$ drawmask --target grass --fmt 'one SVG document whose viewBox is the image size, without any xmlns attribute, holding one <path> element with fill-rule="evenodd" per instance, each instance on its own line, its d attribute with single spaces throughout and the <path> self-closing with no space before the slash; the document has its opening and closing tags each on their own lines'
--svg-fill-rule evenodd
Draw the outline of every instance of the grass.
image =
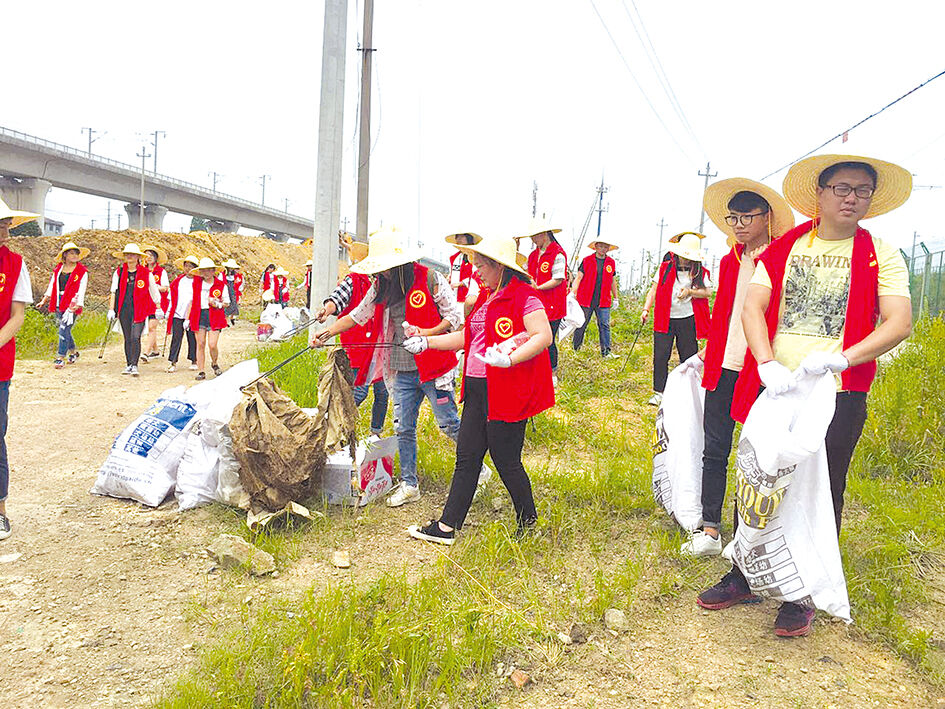
<svg viewBox="0 0 945 709">
<path fill-rule="evenodd" d="M 58 328 L 54 316 L 33 308 L 27 308 L 24 323 L 16 337 L 17 354 L 19 358 L 32 359 L 40 359 L 55 356 L 58 344 Z M 100 345 L 107 328 L 106 313 L 100 310 L 87 310 L 77 319 L 73 329 L 73 336 L 77 346 L 80 350 Z"/>
</svg>

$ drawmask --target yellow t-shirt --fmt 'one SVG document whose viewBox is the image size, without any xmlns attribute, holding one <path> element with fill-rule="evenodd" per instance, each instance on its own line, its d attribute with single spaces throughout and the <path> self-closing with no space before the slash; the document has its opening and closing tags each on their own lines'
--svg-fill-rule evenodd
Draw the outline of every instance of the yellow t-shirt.
<svg viewBox="0 0 945 709">
<path fill-rule="evenodd" d="M 850 282 L 853 237 L 841 240 L 824 240 L 816 236 L 804 235 L 798 239 L 791 249 L 784 275 L 778 328 L 772 345 L 775 359 L 793 371 L 809 353 L 817 351 L 841 353 Z M 898 249 L 874 237 L 873 241 L 878 261 L 878 296 L 910 296 L 908 270 Z M 759 261 L 750 283 L 771 288 L 770 278 L 763 263 Z"/>
</svg>

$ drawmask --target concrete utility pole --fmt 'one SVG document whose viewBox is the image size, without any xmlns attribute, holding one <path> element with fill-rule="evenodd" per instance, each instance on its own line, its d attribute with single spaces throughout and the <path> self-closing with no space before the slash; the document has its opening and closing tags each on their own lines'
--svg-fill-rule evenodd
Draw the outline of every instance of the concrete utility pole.
<svg viewBox="0 0 945 709">
<path fill-rule="evenodd" d="M 662 259 L 662 252 L 663 230 L 667 225 L 662 217 L 661 222 L 657 225 L 660 229 L 659 246 L 657 254 L 657 259 Z"/>
<path fill-rule="evenodd" d="M 533 181 L 532 204 L 532 217 L 535 218 L 537 211 L 537 196 L 538 188 L 537 181 Z"/>
<path fill-rule="evenodd" d="M 143 145 L 140 153 L 136 155 L 142 159 L 141 168 L 140 195 L 139 210 L 139 230 L 144 230 L 144 199 L 145 177 L 145 159 L 151 157 L 151 155 L 146 153 L 146 146 Z"/>
<path fill-rule="evenodd" d="M 705 176 L 704 192 L 708 188 L 709 179 L 717 176 L 717 173 L 711 173 L 710 168 L 710 164 L 707 160 L 706 173 L 698 172 L 698 176 Z M 705 214 L 704 209 L 700 208 L 700 218 L 699 233 L 701 234 L 703 230 L 705 218 Z"/>
<path fill-rule="evenodd" d="M 111 216 L 110 201 L 108 201 L 107 204 L 107 230 L 111 230 L 110 220 Z"/>
<path fill-rule="evenodd" d="M 289 199 L 288 198 L 284 198 L 285 206 L 285 213 L 288 214 L 289 203 Z"/>
<path fill-rule="evenodd" d="M 338 240 L 343 152 L 343 129 L 345 74 L 346 24 L 348 12 L 348 0 L 325 0 L 323 33 L 318 131 L 318 143 L 314 224 L 312 254 L 313 267 L 310 309 L 316 304 L 322 303 L 336 282 L 339 250 Z M 316 332 L 316 325 L 312 324 L 309 329 L 310 337 Z"/>
<path fill-rule="evenodd" d="M 271 177 L 265 174 L 260 177 L 262 188 L 261 201 L 261 205 L 265 207 L 265 192 L 266 180 Z"/>
<path fill-rule="evenodd" d="M 117 212 L 118 223 L 117 224 L 117 230 L 121 232 L 121 213 Z"/>
<path fill-rule="evenodd" d="M 909 270 L 910 276 L 915 274 L 914 273 L 915 251 L 917 239 L 917 233 L 915 230 L 914 232 L 911 253 L 909 261 Z"/>
<path fill-rule="evenodd" d="M 368 227 L 369 187 L 369 167 L 371 143 L 370 125 L 371 111 L 371 87 L 372 55 L 375 50 L 372 45 L 373 9 L 373 0 L 365 0 L 363 11 L 363 46 L 358 50 L 362 52 L 362 68 L 360 106 L 359 150 L 357 186 L 356 238 L 361 241 L 367 241 Z"/>
<path fill-rule="evenodd" d="M 158 136 L 166 137 L 166 132 L 162 131 L 154 131 L 153 133 L 154 139 L 152 144 L 154 148 L 153 172 L 156 176 L 157 172 L 157 158 L 158 140 Z"/>
<path fill-rule="evenodd" d="M 92 144 L 99 138 L 93 138 L 93 134 L 94 135 L 98 133 L 89 127 L 83 127 L 81 133 L 88 133 L 88 149 L 87 151 L 90 156 L 92 155 Z"/>
<path fill-rule="evenodd" d="M 603 174 L 602 177 L 602 181 L 600 186 L 597 190 L 599 195 L 599 204 L 596 210 L 598 215 L 597 236 L 599 239 L 601 232 L 601 225 L 602 213 L 609 210 L 609 204 L 607 210 L 603 206 L 603 195 L 610 190 L 604 186 Z"/>
<path fill-rule="evenodd" d="M 215 171 L 211 171 L 212 177 L 212 191 L 216 193 L 216 189 L 218 180 L 222 175 Z"/>
</svg>

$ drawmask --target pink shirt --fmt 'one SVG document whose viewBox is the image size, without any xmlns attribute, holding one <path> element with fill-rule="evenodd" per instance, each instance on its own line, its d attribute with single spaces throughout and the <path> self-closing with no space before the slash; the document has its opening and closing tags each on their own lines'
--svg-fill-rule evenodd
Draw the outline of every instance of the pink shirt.
<svg viewBox="0 0 945 709">
<path fill-rule="evenodd" d="M 470 345 L 469 350 L 466 354 L 466 377 L 481 378 L 486 378 L 486 365 L 476 354 L 483 355 L 486 349 L 485 336 L 485 325 L 488 305 L 491 301 L 491 297 L 482 307 L 471 313 L 468 320 L 470 329 Z M 523 316 L 540 309 L 545 309 L 538 297 L 530 296 L 526 299 Z"/>
</svg>

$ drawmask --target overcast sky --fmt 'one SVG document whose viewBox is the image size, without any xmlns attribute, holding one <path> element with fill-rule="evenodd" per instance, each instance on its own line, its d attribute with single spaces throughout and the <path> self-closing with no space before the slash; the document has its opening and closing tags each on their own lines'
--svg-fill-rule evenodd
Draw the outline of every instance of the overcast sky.
<svg viewBox="0 0 945 709">
<path fill-rule="evenodd" d="M 444 234 L 466 230 L 511 235 L 530 217 L 533 181 L 538 183 L 538 207 L 562 228 L 565 248 L 584 223 L 602 176 L 608 188 L 602 232 L 621 245 L 625 272 L 644 248 L 656 251 L 660 219 L 666 219 L 665 237 L 698 227 L 706 161 L 719 176 L 760 178 L 807 152 L 945 68 L 941 37 L 945 6 L 927 1 L 834 3 L 800 0 L 788 3 L 621 0 L 479 0 L 376 0 L 374 32 L 375 60 L 370 222 L 410 231 L 434 257 L 445 258 Z M 31 0 L 6 7 L 3 40 L 8 72 L 0 125 L 81 148 L 86 146 L 83 126 L 99 132 L 92 152 L 134 164 L 148 131 L 166 130 L 158 145 L 158 172 L 208 186 L 212 169 L 222 174 L 217 189 L 258 201 L 260 175 L 267 174 L 266 205 L 313 215 L 323 5 L 319 2 L 168 1 L 158 4 L 90 0 L 84 3 Z M 931 246 L 945 247 L 940 206 L 945 192 L 945 80 L 944 76 L 820 152 L 849 152 L 895 161 L 910 170 L 919 189 L 897 212 L 864 223 L 874 234 L 910 251 L 914 230 Z M 349 6 L 343 215 L 353 228 L 355 209 L 356 114 L 362 6 L 352 0 Z M 52 190 L 46 212 L 71 228 L 105 224 L 106 200 Z M 660 64 L 681 109 L 675 110 L 656 76 Z M 166 230 L 188 228 L 189 217 L 168 214 Z M 722 237 L 707 223 L 711 252 L 722 253 Z M 766 180 L 780 190 L 784 170 Z M 656 55 L 643 51 L 648 34 Z"/>
</svg>

